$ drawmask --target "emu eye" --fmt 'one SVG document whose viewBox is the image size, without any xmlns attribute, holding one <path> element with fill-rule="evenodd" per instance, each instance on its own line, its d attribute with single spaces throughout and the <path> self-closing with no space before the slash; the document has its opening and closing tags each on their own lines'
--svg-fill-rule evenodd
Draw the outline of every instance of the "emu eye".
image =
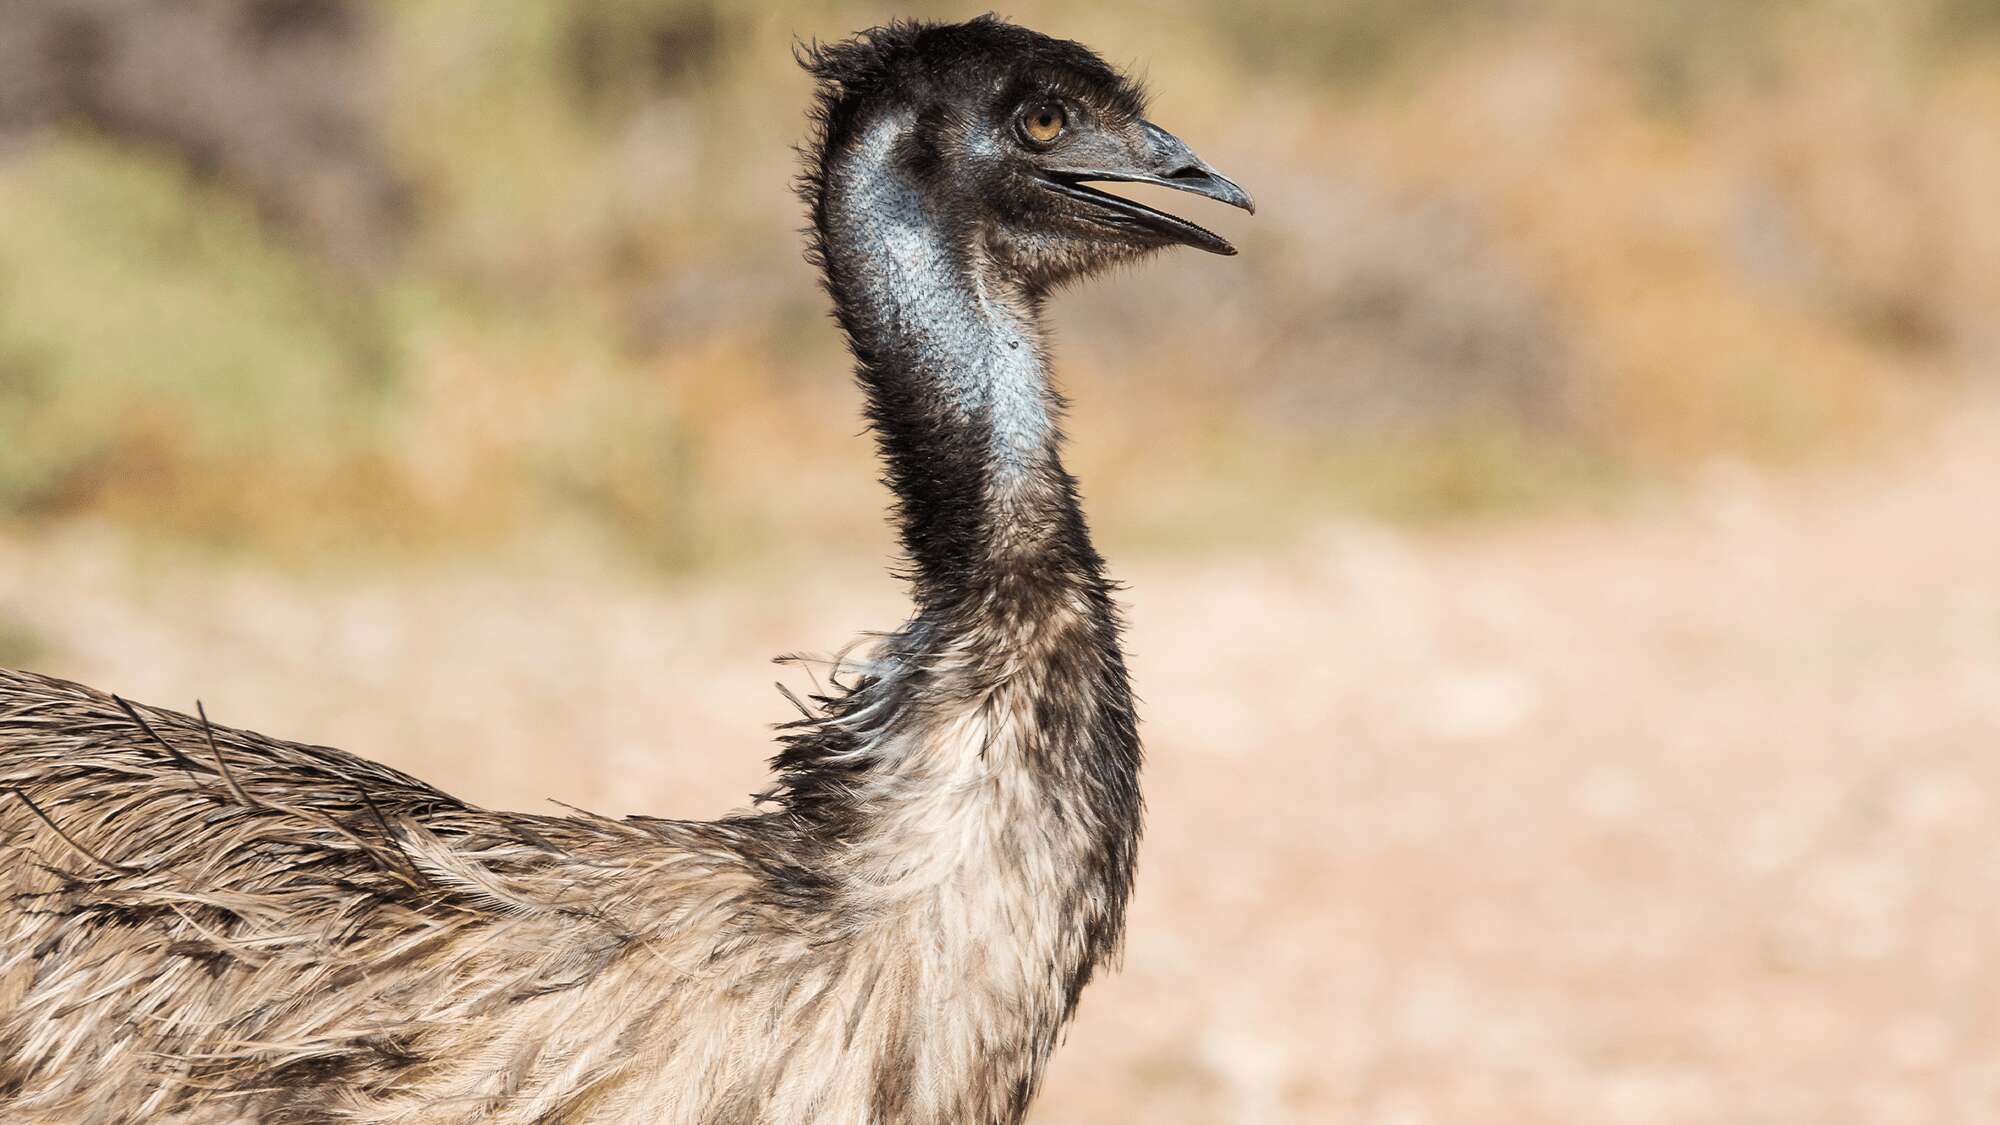
<svg viewBox="0 0 2000 1125">
<path fill-rule="evenodd" d="M 1019 121 L 1020 134 L 1031 144 L 1042 146 L 1051 144 L 1061 137 L 1067 125 L 1066 116 L 1061 104 L 1051 101 L 1037 104 L 1023 113 Z"/>
</svg>

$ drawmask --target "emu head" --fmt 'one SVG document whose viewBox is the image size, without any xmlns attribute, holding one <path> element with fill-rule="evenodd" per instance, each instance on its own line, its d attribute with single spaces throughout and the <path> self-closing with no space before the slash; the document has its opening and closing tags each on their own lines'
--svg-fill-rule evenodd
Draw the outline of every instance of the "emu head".
<svg viewBox="0 0 2000 1125">
<path fill-rule="evenodd" d="M 847 41 L 803 48 L 800 61 L 820 82 L 820 145 L 803 190 L 818 208 L 831 164 L 871 137 L 888 136 L 889 149 L 872 157 L 892 164 L 900 181 L 912 187 L 928 223 L 944 228 L 952 245 L 996 264 L 1031 293 L 1165 247 L 1184 244 L 1222 255 L 1236 252 L 1226 239 L 1190 221 L 1090 185 L 1105 181 L 1155 184 L 1254 211 L 1252 198 L 1170 133 L 1145 119 L 1143 92 L 1088 49 L 986 16 L 961 24 L 900 23 L 867 31 Z"/>
</svg>

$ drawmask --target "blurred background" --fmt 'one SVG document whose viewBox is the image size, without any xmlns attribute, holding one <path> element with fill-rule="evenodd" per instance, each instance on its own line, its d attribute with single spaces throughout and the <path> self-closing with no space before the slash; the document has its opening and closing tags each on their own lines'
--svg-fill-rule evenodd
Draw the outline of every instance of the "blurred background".
<svg viewBox="0 0 2000 1125">
<path fill-rule="evenodd" d="M 1151 80 L 1155 117 L 1257 194 L 1256 219 L 1193 205 L 1244 251 L 1228 261 L 1183 252 L 1063 297 L 1054 313 L 1078 471 L 1105 551 L 1130 587 L 1133 663 L 1148 722 L 1150 829 L 1125 969 L 1091 989 L 1034 1117 L 1036 1123 L 1977 1122 L 2000 1117 L 2000 534 L 2000 222 L 2000 3 L 1995 0 L 1274 0 L 1035 3 L 1002 14 L 1092 46 Z M 488 804 L 712 817 L 745 801 L 785 709 L 766 659 L 900 621 L 880 493 L 839 343 L 801 250 L 791 181 L 810 88 L 790 49 L 898 15 L 968 16 L 964 8 L 681 0 L 0 0 L 0 661 L 373 756 Z"/>
</svg>

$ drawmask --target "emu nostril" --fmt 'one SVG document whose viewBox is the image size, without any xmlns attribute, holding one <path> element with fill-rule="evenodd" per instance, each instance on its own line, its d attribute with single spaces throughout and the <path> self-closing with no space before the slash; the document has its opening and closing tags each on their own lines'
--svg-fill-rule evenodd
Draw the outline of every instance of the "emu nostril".
<svg viewBox="0 0 2000 1125">
<path fill-rule="evenodd" d="M 1154 182 L 1179 188 L 1255 213 L 1255 201 L 1239 186 L 1197 158 L 1190 157 L 1187 162 L 1157 178 Z"/>
</svg>

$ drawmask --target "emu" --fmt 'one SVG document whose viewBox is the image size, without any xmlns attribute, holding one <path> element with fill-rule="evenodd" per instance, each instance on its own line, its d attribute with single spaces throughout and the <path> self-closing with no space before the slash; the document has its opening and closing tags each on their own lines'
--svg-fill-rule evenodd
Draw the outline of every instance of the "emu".
<svg viewBox="0 0 2000 1125">
<path fill-rule="evenodd" d="M 1079 994 L 1120 943 L 1141 827 L 1140 746 L 1113 593 L 1064 466 L 1040 312 L 1054 287 L 1171 245 L 1235 253 L 1216 233 L 1088 184 L 1115 180 L 1164 185 L 1249 210 L 1251 197 L 1146 118 L 1140 92 L 1087 49 L 987 17 L 960 24 L 897 23 L 798 51 L 819 87 L 801 192 L 811 212 L 810 247 L 852 352 L 900 527 L 914 611 L 782 729 L 773 782 L 752 808 L 715 822 L 504 813 L 473 807 L 407 775 L 338 750 L 275 740 L 38 675 L 0 671 L 0 1119 L 54 1123 L 656 1122 L 713 1125 L 995 1125 L 1021 1122 Z"/>
</svg>

